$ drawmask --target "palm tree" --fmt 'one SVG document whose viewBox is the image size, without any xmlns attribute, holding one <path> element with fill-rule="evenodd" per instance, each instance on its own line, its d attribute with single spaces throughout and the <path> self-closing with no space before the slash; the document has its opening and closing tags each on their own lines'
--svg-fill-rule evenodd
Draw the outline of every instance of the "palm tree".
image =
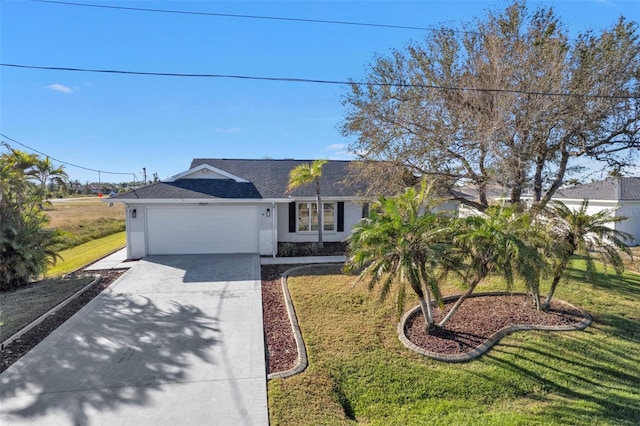
<svg viewBox="0 0 640 426">
<path fill-rule="evenodd" d="M 613 210 L 603 210 L 594 214 L 587 214 L 588 200 L 584 200 L 579 210 L 569 209 L 565 204 L 559 201 L 553 201 L 544 212 L 549 220 L 548 234 L 551 245 L 553 279 L 543 309 L 548 310 L 553 296 L 557 286 L 569 265 L 574 254 L 579 254 L 583 256 L 586 262 L 586 269 L 585 280 L 595 282 L 596 270 L 594 259 L 594 254 L 606 265 L 612 265 L 617 275 L 621 276 L 624 269 L 624 263 L 618 251 L 622 251 L 631 257 L 631 250 L 622 240 L 632 240 L 631 235 L 611 228 L 606 224 L 616 223 L 626 220 L 626 218 L 613 216 Z"/>
<path fill-rule="evenodd" d="M 463 280 L 467 289 L 457 300 L 445 317 L 438 323 L 438 327 L 444 327 L 461 305 L 484 279 L 491 274 L 500 274 L 505 280 L 509 289 L 517 276 L 524 280 L 534 297 L 534 301 L 539 308 L 538 288 L 540 271 L 545 267 L 542 257 L 535 247 L 527 242 L 523 235 L 530 223 L 530 218 L 523 214 L 516 214 L 513 208 L 502 206 L 500 207 L 491 207 L 484 212 L 461 219 L 457 221 L 453 244 L 461 255 L 465 258 L 466 268 L 463 275 Z"/>
<path fill-rule="evenodd" d="M 316 160 L 309 164 L 301 164 L 292 169 L 289 174 L 289 179 L 287 191 L 291 191 L 296 188 L 313 183 L 315 183 L 316 197 L 316 204 L 318 223 L 318 247 L 323 249 L 323 209 L 320 192 L 320 182 L 319 180 L 322 175 L 322 168 L 329 160 Z"/>
<path fill-rule="evenodd" d="M 432 307 L 434 300 L 442 309 L 443 301 L 435 271 L 446 262 L 449 245 L 451 228 L 447 225 L 453 220 L 443 213 L 430 213 L 437 203 L 431 196 L 431 189 L 424 182 L 419 192 L 412 188 L 407 189 L 404 193 L 391 198 L 382 197 L 373 205 L 369 216 L 356 226 L 347 239 L 348 246 L 345 267 L 346 272 L 360 271 L 360 279 L 368 279 L 370 292 L 381 281 L 379 299 L 384 300 L 392 290 L 393 284 L 397 283 L 396 306 L 399 316 L 404 310 L 407 283 L 419 299 L 428 332 L 434 328 Z"/>
<path fill-rule="evenodd" d="M 43 194 L 45 193 L 46 183 L 50 180 L 56 184 L 64 186 L 65 184 L 65 179 L 68 179 L 68 176 L 64 170 L 64 166 L 55 166 L 47 156 L 43 159 L 38 159 L 35 165 L 34 170 L 35 177 L 39 181 L 41 190 Z"/>
<path fill-rule="evenodd" d="M 11 152 L 0 156 L 0 290 L 6 290 L 25 284 L 45 271 L 48 265 L 55 262 L 59 256 L 51 249 L 58 241 L 59 233 L 52 229 L 47 228 L 48 219 L 38 206 L 42 201 L 41 195 L 36 185 L 29 180 L 37 160 L 35 156 L 11 149 Z"/>
</svg>

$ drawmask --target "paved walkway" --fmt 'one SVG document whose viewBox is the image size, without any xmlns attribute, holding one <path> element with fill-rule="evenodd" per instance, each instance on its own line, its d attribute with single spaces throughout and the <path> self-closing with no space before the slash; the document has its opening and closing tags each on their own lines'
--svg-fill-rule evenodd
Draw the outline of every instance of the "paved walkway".
<svg viewBox="0 0 640 426">
<path fill-rule="evenodd" d="M 325 263 L 344 263 L 346 258 L 343 254 L 342 256 L 318 256 L 296 257 L 262 257 L 260 260 L 262 265 L 289 264 L 302 264 Z"/>
<path fill-rule="evenodd" d="M 145 258 L 16 363 L 0 375 L 0 425 L 154 425 L 268 425 L 260 276 L 260 261 L 257 255 L 192 255 L 188 256 L 159 256 Z"/>
<path fill-rule="evenodd" d="M 316 256 L 294 257 L 261 257 L 259 262 L 263 265 L 290 264 L 332 263 L 344 263 L 347 257 L 343 255 L 337 256 Z M 105 270 L 116 269 L 127 269 L 135 265 L 137 261 L 126 261 L 126 247 L 98 261 L 86 268 L 85 271 Z"/>
<path fill-rule="evenodd" d="M 127 252 L 127 248 L 125 247 L 99 260 L 91 265 L 84 270 L 87 271 L 104 270 L 117 269 L 126 269 L 130 268 L 135 265 L 137 261 L 126 261 Z"/>
</svg>

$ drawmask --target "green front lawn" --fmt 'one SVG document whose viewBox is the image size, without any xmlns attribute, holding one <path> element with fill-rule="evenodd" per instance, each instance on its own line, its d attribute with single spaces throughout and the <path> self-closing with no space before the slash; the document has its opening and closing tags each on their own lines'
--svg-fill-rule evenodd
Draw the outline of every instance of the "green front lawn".
<svg viewBox="0 0 640 426">
<path fill-rule="evenodd" d="M 480 359 L 464 364 L 446 364 L 420 357 L 403 347 L 396 336 L 396 315 L 391 302 L 381 305 L 360 285 L 353 287 L 354 278 L 341 275 L 335 268 L 316 266 L 305 274 L 301 272 L 288 281 L 309 355 L 309 368 L 301 374 L 288 379 L 277 379 L 269 382 L 269 406 L 272 425 L 345 425 L 359 423 L 375 425 L 487 425 L 552 425 L 583 424 L 640 425 L 640 275 L 628 273 L 621 284 L 616 278 L 602 274 L 597 286 L 576 280 L 561 284 L 556 293 L 557 297 L 583 307 L 593 315 L 594 323 L 582 332 L 520 332 L 507 337 Z M 500 283 L 495 280 L 477 291 L 500 289 Z M 450 285 L 448 293 L 460 292 Z"/>
<path fill-rule="evenodd" d="M 118 249 L 126 245 L 126 232 L 119 232 L 102 238 L 96 239 L 69 249 L 60 251 L 62 259 L 57 261 L 56 265 L 50 268 L 47 272 L 47 277 L 52 277 L 64 275 L 105 256 Z"/>
</svg>

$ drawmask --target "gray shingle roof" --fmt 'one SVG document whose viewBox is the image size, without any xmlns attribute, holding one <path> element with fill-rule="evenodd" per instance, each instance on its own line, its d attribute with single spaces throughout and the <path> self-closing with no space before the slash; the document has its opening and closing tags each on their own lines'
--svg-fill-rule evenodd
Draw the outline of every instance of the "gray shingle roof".
<svg viewBox="0 0 640 426">
<path fill-rule="evenodd" d="M 315 196 L 315 185 L 308 185 L 300 187 L 290 192 L 286 192 L 290 170 L 301 164 L 309 164 L 314 160 L 268 159 L 194 159 L 191 164 L 191 168 L 204 164 L 223 170 L 253 183 L 263 198 L 284 198 L 289 196 L 306 197 Z M 356 196 L 367 188 L 361 183 L 349 178 L 350 174 L 350 161 L 331 160 L 323 166 L 323 172 L 320 181 L 320 191 L 323 196 Z"/>
<path fill-rule="evenodd" d="M 284 198 L 291 196 L 298 197 L 315 197 L 315 188 L 313 184 L 300 187 L 290 192 L 286 191 L 288 185 L 289 171 L 298 165 L 312 162 L 312 160 L 230 159 L 194 159 L 191 164 L 191 169 L 206 164 L 248 181 L 244 183 L 235 181 L 231 179 L 181 179 L 171 182 L 160 182 L 113 197 L 115 199 L 189 199 L 212 198 L 239 199 Z M 362 192 L 366 189 L 362 183 L 356 183 L 354 179 L 349 179 L 351 162 L 331 160 L 323 166 L 323 173 L 320 179 L 321 196 L 355 196 Z"/>
<path fill-rule="evenodd" d="M 211 198 L 240 199 L 257 199 L 261 198 L 260 194 L 256 188 L 252 183 L 248 183 L 236 182 L 230 179 L 182 179 L 172 182 L 160 182 L 112 197 L 116 199 L 188 199 Z"/>
<path fill-rule="evenodd" d="M 625 177 L 618 179 L 609 179 L 602 181 L 586 184 L 577 185 L 573 187 L 559 190 L 555 193 L 554 198 L 563 199 L 624 200 L 640 200 L 640 177 Z"/>
</svg>

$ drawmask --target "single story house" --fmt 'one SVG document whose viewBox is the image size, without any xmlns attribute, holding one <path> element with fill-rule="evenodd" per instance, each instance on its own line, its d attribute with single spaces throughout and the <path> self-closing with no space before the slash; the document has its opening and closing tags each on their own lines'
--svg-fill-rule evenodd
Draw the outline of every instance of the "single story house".
<svg viewBox="0 0 640 426">
<path fill-rule="evenodd" d="M 275 256 L 279 242 L 317 242 L 318 219 L 315 204 L 315 184 L 306 185 L 287 192 L 289 173 L 295 166 L 312 161 L 261 159 L 194 159 L 189 170 L 158 182 L 110 198 L 108 202 L 123 202 L 126 209 L 127 255 L 129 259 L 140 258 L 147 255 L 225 253 L 254 253 Z M 349 179 L 349 161 L 330 161 L 324 165 L 320 185 L 323 208 L 323 240 L 327 242 L 341 242 L 366 212 L 365 200 L 359 196 L 365 189 L 362 184 Z"/>
<path fill-rule="evenodd" d="M 640 245 L 640 177 L 624 177 L 616 179 L 611 179 L 587 184 L 583 184 L 559 190 L 554 194 L 553 199 L 562 202 L 570 208 L 579 209 L 584 199 L 588 199 L 589 203 L 587 213 L 593 214 L 604 209 L 610 209 L 615 210 L 614 216 L 625 216 L 627 220 L 611 224 L 614 229 L 630 234 L 634 237 L 634 241 L 626 241 L 630 245 Z"/>
</svg>

